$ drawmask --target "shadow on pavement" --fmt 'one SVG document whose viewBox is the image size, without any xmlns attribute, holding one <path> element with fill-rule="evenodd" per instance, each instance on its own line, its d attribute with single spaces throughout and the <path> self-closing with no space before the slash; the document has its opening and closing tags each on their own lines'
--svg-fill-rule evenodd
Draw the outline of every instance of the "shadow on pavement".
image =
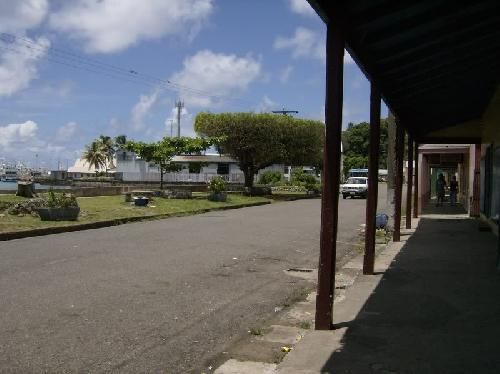
<svg viewBox="0 0 500 374">
<path fill-rule="evenodd" d="M 322 372 L 334 373 L 379 374 L 470 373 L 500 373 L 500 275 L 495 269 L 497 245 L 494 234 L 477 231 L 477 221 L 465 218 L 450 219 L 422 218 L 414 235 L 409 239 L 382 278 L 379 284 L 354 320 L 343 322 L 348 328 L 341 342 L 341 349 L 334 352 L 324 366 Z"/>
<path fill-rule="evenodd" d="M 452 205 L 448 202 L 444 202 L 442 206 L 436 206 L 436 199 L 433 199 L 423 208 L 422 213 L 424 215 L 434 214 L 441 215 L 459 215 L 466 214 L 467 212 L 464 207 L 460 204 Z"/>
</svg>

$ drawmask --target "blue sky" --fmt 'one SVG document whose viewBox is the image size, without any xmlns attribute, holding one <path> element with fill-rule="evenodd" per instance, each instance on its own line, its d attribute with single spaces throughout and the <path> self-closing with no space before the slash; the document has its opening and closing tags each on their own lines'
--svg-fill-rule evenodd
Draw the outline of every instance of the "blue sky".
<svg viewBox="0 0 500 374">
<path fill-rule="evenodd" d="M 113 136 L 125 134 L 131 139 L 150 141 L 170 134 L 169 122 L 175 118 L 174 101 L 180 97 L 184 102 L 181 135 L 195 135 L 191 124 L 199 111 L 266 111 L 285 108 L 299 111 L 298 117 L 324 120 L 324 54 L 325 26 L 305 0 L 132 0 L 0 0 L 0 134 L 0 156 L 9 160 L 21 160 L 34 165 L 38 154 L 38 165 L 56 168 L 59 159 L 62 165 L 72 164 L 88 143 L 101 134 Z M 368 119 L 369 84 L 347 54 L 345 61 L 345 89 L 344 124 Z"/>
</svg>

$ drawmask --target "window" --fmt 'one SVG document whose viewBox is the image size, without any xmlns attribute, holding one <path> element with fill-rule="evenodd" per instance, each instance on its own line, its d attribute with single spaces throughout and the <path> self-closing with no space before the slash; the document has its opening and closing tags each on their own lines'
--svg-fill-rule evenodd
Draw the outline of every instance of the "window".
<svg viewBox="0 0 500 374">
<path fill-rule="evenodd" d="M 228 175 L 229 173 L 229 164 L 227 163 L 218 163 L 217 166 L 217 174 L 224 175 Z"/>
</svg>

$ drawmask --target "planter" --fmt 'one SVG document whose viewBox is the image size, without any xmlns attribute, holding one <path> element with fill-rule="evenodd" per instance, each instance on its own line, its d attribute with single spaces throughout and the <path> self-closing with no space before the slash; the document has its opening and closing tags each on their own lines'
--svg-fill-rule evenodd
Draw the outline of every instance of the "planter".
<svg viewBox="0 0 500 374">
<path fill-rule="evenodd" d="M 208 200 L 213 201 L 219 202 L 223 202 L 227 201 L 227 192 L 221 192 L 213 193 L 213 192 L 208 194 Z"/>
<path fill-rule="evenodd" d="M 69 207 L 65 208 L 38 208 L 37 211 L 42 221 L 73 221 L 77 220 L 80 211 L 80 207 Z"/>
<path fill-rule="evenodd" d="M 133 198 L 135 206 L 140 206 L 144 207 L 148 205 L 149 201 L 149 198 L 141 196 L 139 197 L 135 197 Z"/>
<path fill-rule="evenodd" d="M 254 186 L 252 187 L 245 187 L 245 195 L 250 196 L 262 196 L 271 195 L 272 191 L 271 187 L 267 186 Z"/>
</svg>

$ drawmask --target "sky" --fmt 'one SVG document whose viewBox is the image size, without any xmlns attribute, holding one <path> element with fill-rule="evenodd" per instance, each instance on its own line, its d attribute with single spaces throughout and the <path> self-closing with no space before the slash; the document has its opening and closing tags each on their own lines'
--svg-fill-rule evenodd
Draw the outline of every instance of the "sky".
<svg viewBox="0 0 500 374">
<path fill-rule="evenodd" d="M 175 101 L 180 100 L 184 103 L 181 119 L 181 136 L 194 136 L 193 123 L 196 114 L 202 111 L 219 112 L 265 112 L 284 109 L 299 111 L 298 117 L 324 121 L 325 69 L 325 24 L 304 0 L 0 0 L 0 161 L 23 160 L 28 166 L 54 168 L 72 164 L 81 154 L 85 146 L 101 134 L 112 136 L 124 134 L 131 140 L 154 141 L 170 134 L 172 121 L 176 121 Z M 345 57 L 343 123 L 367 121 L 369 117 L 369 83 L 347 53 Z"/>
</svg>

